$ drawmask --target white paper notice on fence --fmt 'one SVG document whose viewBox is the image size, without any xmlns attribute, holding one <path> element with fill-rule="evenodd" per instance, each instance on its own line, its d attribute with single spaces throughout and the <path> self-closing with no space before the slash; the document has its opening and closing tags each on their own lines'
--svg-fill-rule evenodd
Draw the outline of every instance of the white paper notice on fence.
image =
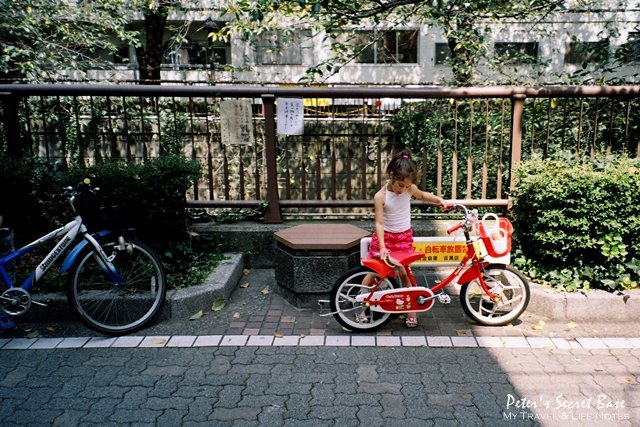
<svg viewBox="0 0 640 427">
<path fill-rule="evenodd" d="M 278 98 L 277 105 L 277 133 L 283 135 L 302 135 L 304 132 L 304 98 Z"/>
<path fill-rule="evenodd" d="M 221 140 L 224 145 L 243 144 L 254 144 L 254 139 L 253 124 L 252 119 L 251 102 L 248 100 L 228 100 L 220 102 L 221 132 Z"/>
</svg>

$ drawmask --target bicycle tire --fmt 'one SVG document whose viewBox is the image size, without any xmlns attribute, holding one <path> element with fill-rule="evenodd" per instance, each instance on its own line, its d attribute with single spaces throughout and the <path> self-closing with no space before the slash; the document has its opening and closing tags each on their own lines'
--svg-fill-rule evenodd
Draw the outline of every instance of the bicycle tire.
<svg viewBox="0 0 640 427">
<path fill-rule="evenodd" d="M 141 329 L 148 325 L 160 311 L 166 295 L 166 284 L 165 275 L 159 260 L 149 247 L 137 241 L 126 238 L 124 242 L 111 239 L 101 244 L 108 257 L 112 257 L 112 262 L 120 272 L 124 279 L 124 285 L 119 286 L 108 279 L 99 264 L 93 247 L 88 247 L 80 254 L 69 275 L 67 297 L 70 305 L 80 318 L 83 323 L 91 329 L 107 335 L 125 335 Z"/>
<path fill-rule="evenodd" d="M 501 300 L 494 302 L 490 300 L 476 279 L 463 284 L 460 296 L 460 302 L 466 315 L 479 324 L 489 326 L 502 326 L 514 321 L 526 310 L 530 299 L 530 289 L 528 281 L 521 273 L 509 265 L 493 264 L 483 268 L 483 277 L 492 292 L 500 296 Z"/>
<path fill-rule="evenodd" d="M 376 312 L 370 310 L 360 303 L 355 303 L 355 296 L 359 294 L 363 289 L 362 284 L 366 276 L 371 275 L 378 281 L 382 278 L 380 275 L 368 267 L 360 266 L 351 269 L 338 279 L 332 288 L 330 295 L 330 307 L 334 317 L 339 324 L 353 332 L 373 332 L 385 326 L 394 316 L 393 314 Z M 383 290 L 399 287 L 395 279 L 388 277 L 380 282 L 377 290 Z M 367 319 L 366 323 L 359 321 L 357 317 L 360 313 L 364 313 Z"/>
</svg>

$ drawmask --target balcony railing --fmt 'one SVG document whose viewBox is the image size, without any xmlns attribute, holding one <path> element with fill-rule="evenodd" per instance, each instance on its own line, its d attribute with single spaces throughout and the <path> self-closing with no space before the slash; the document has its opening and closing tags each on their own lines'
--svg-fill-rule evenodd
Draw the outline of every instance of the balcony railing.
<svg viewBox="0 0 640 427">
<path fill-rule="evenodd" d="M 416 88 L 205 86 L 168 85 L 154 86 L 132 85 L 27 84 L 23 85 L 0 85 L 4 129 L 0 143 L 12 154 L 27 152 L 33 156 L 66 163 L 81 162 L 87 164 L 107 160 L 143 161 L 148 158 L 176 151 L 202 164 L 203 176 L 187 194 L 188 206 L 207 208 L 252 208 L 266 205 L 265 222 L 281 222 L 284 215 L 312 213 L 371 212 L 373 195 L 386 178 L 384 169 L 394 149 L 408 145 L 421 163 L 420 187 L 448 199 L 461 200 L 472 206 L 507 207 L 509 190 L 516 184 L 514 170 L 521 161 L 535 156 L 592 156 L 598 153 L 624 152 L 640 156 L 640 86 Z M 278 102 L 282 98 L 304 98 L 303 121 L 304 132 L 300 135 L 278 135 Z M 229 100 L 242 101 L 243 108 L 231 113 L 225 106 Z"/>
</svg>

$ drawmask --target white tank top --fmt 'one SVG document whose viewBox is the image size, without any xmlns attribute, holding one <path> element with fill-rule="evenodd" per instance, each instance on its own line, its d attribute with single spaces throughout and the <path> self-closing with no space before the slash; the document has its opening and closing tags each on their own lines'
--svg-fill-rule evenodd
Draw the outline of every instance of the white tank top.
<svg viewBox="0 0 640 427">
<path fill-rule="evenodd" d="M 385 231 L 396 233 L 405 231 L 411 228 L 411 218 L 410 207 L 411 197 L 408 192 L 398 195 L 393 192 L 388 190 L 385 184 L 385 203 L 383 213 L 384 227 Z"/>
</svg>

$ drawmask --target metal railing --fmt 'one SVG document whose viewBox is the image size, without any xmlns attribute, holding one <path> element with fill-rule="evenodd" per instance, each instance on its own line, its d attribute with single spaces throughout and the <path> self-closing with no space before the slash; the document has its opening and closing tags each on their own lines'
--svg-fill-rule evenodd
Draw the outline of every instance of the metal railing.
<svg viewBox="0 0 640 427">
<path fill-rule="evenodd" d="M 422 164 L 419 187 L 472 206 L 507 207 L 509 190 L 516 184 L 514 170 L 521 161 L 535 155 L 546 157 L 563 153 L 594 155 L 598 152 L 625 152 L 640 156 L 640 86 L 418 88 L 199 86 L 171 85 L 153 86 L 133 85 L 28 84 L 22 85 L 0 85 L 4 145 L 10 154 L 25 153 L 50 160 L 91 163 L 109 159 L 136 161 L 176 151 L 202 164 L 203 176 L 188 193 L 188 206 L 212 208 L 256 208 L 266 205 L 265 222 L 282 222 L 283 214 L 309 212 L 371 211 L 373 195 L 386 179 L 384 169 L 394 149 L 407 144 Z M 277 102 L 283 98 L 304 98 L 303 135 L 280 135 L 277 131 Z M 244 100 L 249 112 L 245 118 L 227 114 L 221 106 L 229 100 Z M 224 122 L 232 123 L 237 119 L 245 132 L 230 140 L 223 135 Z"/>
</svg>

